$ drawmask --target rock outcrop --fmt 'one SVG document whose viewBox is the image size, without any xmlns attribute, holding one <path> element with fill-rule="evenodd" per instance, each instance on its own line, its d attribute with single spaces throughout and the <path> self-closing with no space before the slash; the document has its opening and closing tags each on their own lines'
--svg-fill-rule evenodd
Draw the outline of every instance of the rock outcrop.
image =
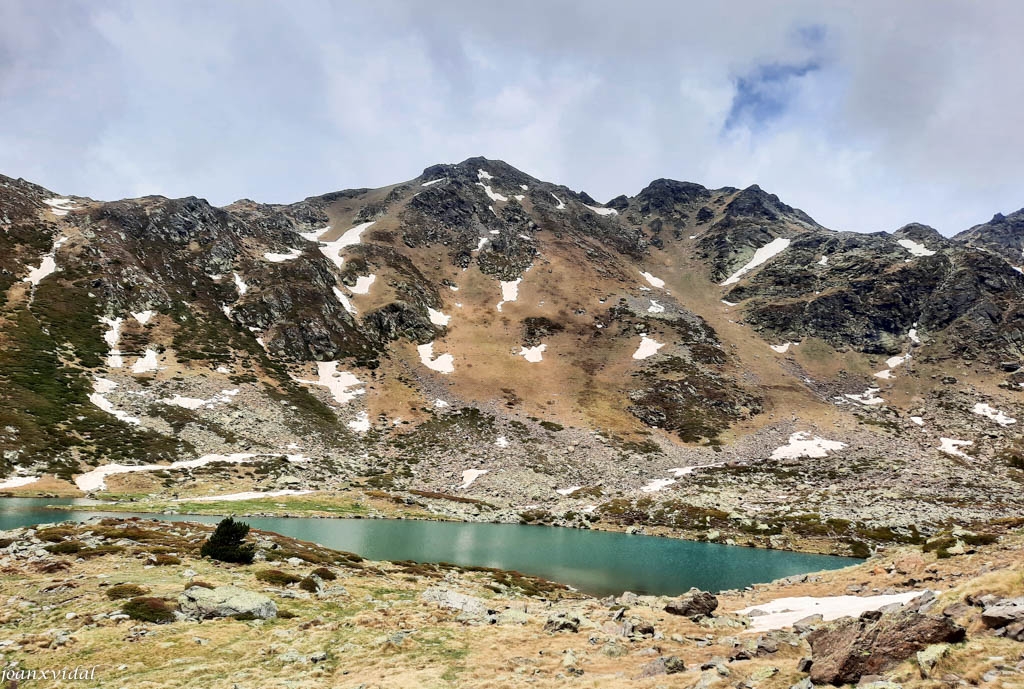
<svg viewBox="0 0 1024 689">
<path fill-rule="evenodd" d="M 910 611 L 899 610 L 887 613 L 866 613 L 859 618 L 843 618 L 811 632 L 807 638 L 812 650 L 811 680 L 816 684 L 840 685 L 858 682 L 863 676 L 880 674 L 933 644 L 961 641 L 965 635 L 965 629 L 946 617 L 925 615 Z"/>
<path fill-rule="evenodd" d="M 227 585 L 211 589 L 199 586 L 192 586 L 179 595 L 178 602 L 181 613 L 190 618 L 199 619 L 230 617 L 254 619 L 270 619 L 277 616 L 277 606 L 269 597 L 238 587 Z"/>
</svg>

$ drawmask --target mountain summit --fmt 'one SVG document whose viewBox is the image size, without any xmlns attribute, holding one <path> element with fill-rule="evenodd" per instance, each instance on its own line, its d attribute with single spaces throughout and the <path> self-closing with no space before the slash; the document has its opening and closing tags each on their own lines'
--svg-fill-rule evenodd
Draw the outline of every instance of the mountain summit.
<svg viewBox="0 0 1024 689">
<path fill-rule="evenodd" d="M 603 205 L 582 192 L 534 178 L 501 161 L 473 159 L 428 167 L 418 178 L 379 189 L 344 190 L 281 206 L 242 200 L 220 209 L 199 198 L 148 197 L 108 202 L 58 194 L 22 180 L 0 177 L 0 286 L 3 290 L 0 429 L 6 489 L 31 487 L 164 494 L 241 482 L 255 489 L 357 485 L 485 500 L 497 510 L 486 518 L 518 520 L 524 512 L 570 523 L 603 517 L 702 531 L 713 513 L 789 523 L 772 496 L 783 487 L 809 512 L 924 531 L 953 516 L 986 519 L 1020 510 L 1018 416 L 1024 295 L 1021 210 L 947 239 L 922 224 L 874 234 L 833 232 L 759 187 L 714 189 L 664 178 Z M 779 525 L 751 538 L 793 538 Z"/>
</svg>

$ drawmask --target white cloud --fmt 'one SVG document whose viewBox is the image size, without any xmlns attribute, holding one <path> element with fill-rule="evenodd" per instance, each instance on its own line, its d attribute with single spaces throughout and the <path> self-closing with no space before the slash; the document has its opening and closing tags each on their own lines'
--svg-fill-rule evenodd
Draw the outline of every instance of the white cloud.
<svg viewBox="0 0 1024 689">
<path fill-rule="evenodd" d="M 54 13 L 44 4 L 16 0 L 0 4 L 0 42 L 9 57 L 0 61 L 0 172 L 35 180 L 56 191 L 110 198 L 149 193 L 199 195 L 221 204 L 243 197 L 279 203 L 342 188 L 384 185 L 415 176 L 427 165 L 479 155 L 503 159 L 534 175 L 590 192 L 598 201 L 636 192 L 657 176 L 717 186 L 758 184 L 832 228 L 871 231 L 920 220 L 948 233 L 1022 206 L 1024 131 L 1015 120 L 1024 107 L 1024 85 L 1012 68 L 1024 61 L 1024 43 L 1018 38 L 1024 7 L 1010 0 L 825 3 L 802 0 L 781 4 L 748 0 L 717 6 L 650 0 L 625 13 L 614 0 L 593 0 L 583 10 L 571 0 L 529 1 L 513 13 L 471 0 L 385 0 L 370 4 L 248 2 L 241 6 L 198 3 L 66 2 Z M 802 67 L 785 79 L 764 78 L 766 70 Z M 764 102 L 750 102 L 730 121 L 738 93 Z"/>
</svg>

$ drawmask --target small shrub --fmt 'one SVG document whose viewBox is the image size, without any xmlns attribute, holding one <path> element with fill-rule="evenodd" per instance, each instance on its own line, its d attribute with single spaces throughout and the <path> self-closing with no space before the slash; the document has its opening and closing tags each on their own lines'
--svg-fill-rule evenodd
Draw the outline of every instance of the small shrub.
<svg viewBox="0 0 1024 689">
<path fill-rule="evenodd" d="M 134 584 L 118 584 L 107 589 L 106 594 L 109 600 L 119 600 L 138 597 L 144 595 L 150 591 L 142 586 Z"/>
<path fill-rule="evenodd" d="M 862 541 L 854 540 L 849 540 L 848 543 L 850 547 L 852 556 L 865 559 L 871 557 L 871 549 L 867 544 Z"/>
<path fill-rule="evenodd" d="M 97 557 L 109 554 L 114 554 L 124 552 L 124 547 L 113 545 L 107 545 L 105 546 L 99 546 L 92 548 L 86 548 L 79 551 L 78 552 L 79 557 L 86 559 Z"/>
<path fill-rule="evenodd" d="M 275 569 L 266 569 L 256 573 L 257 579 L 266 583 L 279 586 L 286 586 L 302 581 L 301 577 Z"/>
<path fill-rule="evenodd" d="M 74 540 L 62 541 L 45 547 L 45 550 L 53 554 L 74 554 L 78 553 L 84 548 L 84 544 L 82 542 Z"/>
<path fill-rule="evenodd" d="M 35 534 L 40 540 L 51 543 L 55 543 L 75 534 L 74 528 L 66 527 L 52 527 L 40 530 Z"/>
<path fill-rule="evenodd" d="M 208 589 L 212 589 L 216 588 L 216 585 L 205 581 L 197 580 L 193 580 L 186 585 L 186 590 L 191 587 L 199 587 Z"/>
<path fill-rule="evenodd" d="M 315 593 L 319 590 L 319 586 L 316 580 L 311 577 L 307 577 L 302 579 L 299 583 L 299 588 L 303 590 L 311 593 Z"/>
<path fill-rule="evenodd" d="M 174 611 L 165 599 L 153 597 L 135 597 L 126 602 L 122 607 L 122 612 L 128 615 L 133 620 L 162 624 L 174 621 Z"/>
<path fill-rule="evenodd" d="M 333 581 L 337 579 L 337 576 L 329 569 L 325 567 L 319 567 L 313 570 L 312 574 L 318 577 L 324 581 Z"/>
<path fill-rule="evenodd" d="M 254 558 L 255 552 L 254 544 L 243 542 L 250 529 L 248 524 L 237 522 L 232 518 L 228 517 L 221 521 L 214 532 L 201 548 L 201 556 L 224 562 L 247 564 L 251 564 Z"/>
<path fill-rule="evenodd" d="M 175 556 L 166 554 L 158 554 L 153 559 L 153 564 L 160 566 L 178 565 L 182 563 L 181 559 Z"/>
<path fill-rule="evenodd" d="M 277 617 L 281 619 L 293 619 L 299 616 L 297 614 L 288 610 L 278 610 Z"/>
</svg>

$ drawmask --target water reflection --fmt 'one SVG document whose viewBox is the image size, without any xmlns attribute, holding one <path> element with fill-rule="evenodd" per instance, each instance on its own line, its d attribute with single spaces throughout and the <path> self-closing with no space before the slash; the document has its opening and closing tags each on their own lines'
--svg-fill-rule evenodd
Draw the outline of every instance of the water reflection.
<svg viewBox="0 0 1024 689">
<path fill-rule="evenodd" d="M 625 591 L 673 595 L 694 587 L 710 590 L 737 588 L 799 573 L 842 567 L 855 563 L 854 559 L 764 550 L 623 534 L 547 527 L 498 524 L 474 524 L 381 520 L 282 518 L 259 517 L 245 519 L 254 527 L 356 553 L 371 559 L 447 562 L 514 570 L 566 583 L 597 596 Z M 0 529 L 69 519 L 82 520 L 102 513 L 88 510 L 89 503 L 75 500 L 0 498 Z M 219 521 L 221 517 L 139 514 L 135 516 L 167 520 Z M 46 504 L 82 505 L 83 509 L 67 512 L 45 509 Z"/>
</svg>

